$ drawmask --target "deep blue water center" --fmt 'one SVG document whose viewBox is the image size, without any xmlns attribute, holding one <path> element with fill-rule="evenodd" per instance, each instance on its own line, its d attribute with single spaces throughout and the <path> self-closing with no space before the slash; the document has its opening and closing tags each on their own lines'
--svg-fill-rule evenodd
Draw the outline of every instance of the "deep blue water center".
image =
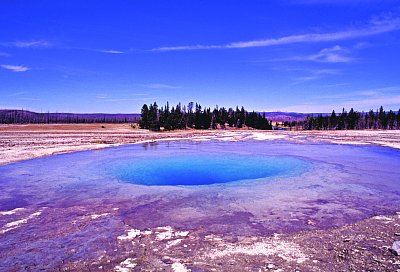
<svg viewBox="0 0 400 272">
<path fill-rule="evenodd" d="M 305 170 L 307 164 L 302 160 L 293 157 L 273 156 L 249 156 L 237 154 L 223 154 L 183 153 L 178 153 L 172 156 L 155 158 L 144 160 L 139 160 L 133 156 L 132 158 L 112 163 L 109 167 L 112 169 L 111 173 L 116 176 L 119 180 L 137 184 L 148 185 L 206 185 L 272 177 L 280 175 L 286 175 L 295 171 L 300 171 Z"/>
</svg>

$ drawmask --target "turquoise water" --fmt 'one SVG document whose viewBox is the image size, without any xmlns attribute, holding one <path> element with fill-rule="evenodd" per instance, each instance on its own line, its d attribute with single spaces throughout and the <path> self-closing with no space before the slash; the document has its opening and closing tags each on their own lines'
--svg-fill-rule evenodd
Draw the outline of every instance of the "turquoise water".
<svg viewBox="0 0 400 272">
<path fill-rule="evenodd" d="M 206 185 L 264 178 L 273 177 L 281 175 L 287 175 L 291 173 L 305 171 L 308 164 L 304 161 L 293 157 L 263 156 L 250 156 L 235 154 L 191 154 L 185 153 L 181 154 L 177 153 L 176 155 L 154 158 L 147 160 L 139 160 L 134 157 L 120 161 L 112 162 L 109 164 L 110 172 L 120 180 L 132 183 L 152 186 L 157 185 L 165 185 L 169 186 L 180 185 Z"/>
</svg>

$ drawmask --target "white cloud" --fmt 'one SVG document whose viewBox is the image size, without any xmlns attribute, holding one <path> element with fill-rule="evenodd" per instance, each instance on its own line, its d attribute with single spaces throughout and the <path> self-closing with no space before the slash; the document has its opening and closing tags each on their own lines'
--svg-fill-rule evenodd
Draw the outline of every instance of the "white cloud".
<svg viewBox="0 0 400 272">
<path fill-rule="evenodd" d="M 24 41 L 4 42 L 0 42 L 0 46 L 6 47 L 25 48 L 44 48 L 53 47 L 55 46 L 51 43 L 47 41 L 43 40 L 33 40 L 31 41 Z M 58 46 L 56 47 L 60 49 L 71 50 L 81 50 L 97 52 L 109 54 L 124 54 L 127 52 L 118 50 L 110 49 L 97 49 L 80 47 L 64 46 Z M 0 52 L 1 57 L 4 53 L 5 54 L 9 55 L 6 53 Z"/>
<path fill-rule="evenodd" d="M 321 49 L 318 53 L 310 55 L 304 55 L 296 56 L 285 58 L 280 58 L 274 59 L 271 61 L 310 61 L 324 63 L 347 63 L 356 61 L 356 59 L 348 56 L 350 54 L 351 50 L 338 45 L 334 45 L 336 46 Z M 359 49 L 356 45 L 350 49 Z"/>
<path fill-rule="evenodd" d="M 348 108 L 353 107 L 356 109 L 358 108 L 365 109 L 375 109 L 381 106 L 382 104 L 386 109 L 390 106 L 397 106 L 397 108 L 393 108 L 396 110 L 399 106 L 400 108 L 400 95 L 396 95 L 398 96 L 382 97 L 375 97 L 357 100 L 351 100 L 344 104 L 344 106 Z"/>
<path fill-rule="evenodd" d="M 117 102 L 134 101 L 147 101 L 156 99 L 158 98 L 112 98 L 108 99 L 105 99 L 101 101 L 108 102 Z"/>
<path fill-rule="evenodd" d="M 326 76 L 339 74 L 340 72 L 340 70 L 334 69 L 321 69 L 319 70 L 314 70 L 308 71 L 309 75 L 301 77 L 297 77 L 293 83 L 290 85 L 296 85 L 304 83 L 310 81 L 317 80 Z"/>
<path fill-rule="evenodd" d="M 0 67 L 1 67 L 5 69 L 9 70 L 13 72 L 24 72 L 29 70 L 31 69 L 25 66 L 19 65 L 9 65 L 4 64 L 0 65 Z"/>
<path fill-rule="evenodd" d="M 104 94 L 97 94 L 96 93 L 95 98 L 99 100 L 112 101 L 114 101 L 127 100 L 125 101 L 134 100 L 132 101 L 142 99 L 141 97 L 144 96 L 148 96 L 148 94 L 146 93 L 129 93 L 130 96 L 134 96 L 133 97 L 123 98 L 115 98 L 108 96 L 110 95 Z M 116 91 L 112 93 L 118 93 L 118 91 Z"/>
<path fill-rule="evenodd" d="M 325 48 L 321 50 L 316 54 L 307 56 L 294 57 L 286 60 L 314 61 L 318 62 L 335 63 L 345 63 L 354 61 L 354 59 L 347 56 L 348 50 L 345 49 L 338 45 L 337 45 L 330 48 Z"/>
<path fill-rule="evenodd" d="M 0 50 L 0 56 L 3 57 L 8 57 L 11 55 L 5 52 L 1 52 Z"/>
<path fill-rule="evenodd" d="M 103 94 L 98 94 L 94 97 L 97 99 L 106 99 L 109 97 L 107 95 Z"/>
<path fill-rule="evenodd" d="M 215 49 L 226 49 L 243 48 L 264 47 L 297 43 L 327 42 L 358 38 L 376 35 L 397 30 L 400 30 L 400 18 L 394 16 L 394 18 L 387 16 L 387 17 L 379 19 L 374 18 L 364 27 L 348 29 L 349 30 L 327 33 L 311 33 L 299 35 L 293 35 L 276 38 L 228 43 L 229 44 L 215 45 L 189 45 L 181 46 L 161 47 L 152 49 L 151 51 L 161 52 L 170 51 L 200 50 Z"/>
<path fill-rule="evenodd" d="M 111 54 L 124 54 L 125 52 L 117 50 L 98 50 L 99 52 Z"/>
<path fill-rule="evenodd" d="M 28 93 L 24 91 L 19 91 L 21 92 L 12 92 L 7 95 L 9 97 L 13 97 L 20 96 Z"/>
<path fill-rule="evenodd" d="M 357 93 L 366 95 L 367 93 L 368 95 L 375 94 L 379 94 L 398 93 L 400 92 L 400 86 L 391 86 L 387 87 L 375 88 L 363 90 L 358 91 Z"/>
<path fill-rule="evenodd" d="M 32 101 L 40 101 L 43 99 L 38 98 L 24 97 L 25 98 L 21 98 L 21 100 Z"/>
<path fill-rule="evenodd" d="M 337 87 L 346 86 L 350 84 L 348 83 L 335 83 L 331 84 L 327 84 L 321 87 L 329 87 L 327 88 Z"/>
<path fill-rule="evenodd" d="M 319 53 L 313 56 L 312 56 L 311 60 L 319 61 L 321 62 L 338 63 L 342 62 L 340 63 L 350 62 L 354 60 L 353 58 L 348 57 L 344 55 L 347 52 L 342 47 L 338 46 L 333 46 L 335 47 L 322 49 Z"/>
<path fill-rule="evenodd" d="M 37 40 L 35 41 L 24 41 L 6 42 L 0 43 L 0 45 L 7 47 L 28 48 L 39 48 L 48 47 L 52 46 L 52 44 L 46 41 L 41 40 Z"/>
<path fill-rule="evenodd" d="M 332 99 L 341 100 L 356 100 L 361 98 L 363 99 L 367 99 L 385 97 L 391 97 L 396 95 L 400 93 L 400 86 L 387 86 L 389 87 L 374 88 L 359 90 L 354 90 L 344 89 L 343 88 L 342 93 L 334 93 L 336 94 L 317 96 L 313 97 L 313 99 L 317 99 L 334 100 Z"/>
</svg>

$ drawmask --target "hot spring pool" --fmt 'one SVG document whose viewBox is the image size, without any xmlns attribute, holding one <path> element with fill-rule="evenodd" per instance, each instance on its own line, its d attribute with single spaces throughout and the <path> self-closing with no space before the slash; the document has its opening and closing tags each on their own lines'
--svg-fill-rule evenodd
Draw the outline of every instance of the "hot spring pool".
<svg viewBox="0 0 400 272">
<path fill-rule="evenodd" d="M 0 167 L 0 211 L 22 208 L 37 210 L 46 207 L 48 213 L 78 209 L 97 209 L 110 206 L 120 209 L 119 217 L 126 224 L 139 228 L 168 225 L 187 228 L 202 226 L 213 232 L 228 232 L 245 234 L 266 233 L 338 226 L 374 215 L 400 211 L 400 158 L 399 151 L 387 148 L 312 143 L 298 144 L 282 141 L 253 141 L 231 142 L 212 141 L 208 142 L 172 141 L 168 142 L 129 145 L 94 151 L 85 151 L 30 160 L 11 164 Z M 68 223 L 75 216 L 66 214 L 64 220 Z"/>
<path fill-rule="evenodd" d="M 178 152 L 171 156 L 160 156 L 149 160 L 143 159 L 138 159 L 134 156 L 128 159 L 119 160 L 110 162 L 107 167 L 110 174 L 119 180 L 128 182 L 134 184 L 168 186 L 172 186 L 179 185 L 183 186 L 204 185 L 242 181 L 249 181 L 257 179 L 288 175 L 297 175 L 306 170 L 308 165 L 306 161 L 294 157 L 274 156 L 252 156 L 237 154 L 208 154 L 201 152 L 198 154 L 190 152 Z"/>
</svg>

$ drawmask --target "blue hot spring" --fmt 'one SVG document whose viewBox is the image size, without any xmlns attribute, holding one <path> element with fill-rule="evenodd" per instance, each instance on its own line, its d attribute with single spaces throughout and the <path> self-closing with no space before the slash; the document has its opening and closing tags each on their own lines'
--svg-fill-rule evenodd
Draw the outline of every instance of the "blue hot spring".
<svg viewBox="0 0 400 272">
<path fill-rule="evenodd" d="M 206 185 L 258 179 L 298 173 L 306 170 L 308 164 L 304 161 L 294 157 L 276 156 L 252 156 L 237 154 L 226 154 L 222 153 L 210 154 L 200 152 L 200 154 L 189 152 L 178 152 L 170 156 L 158 157 L 147 160 L 143 159 L 139 160 L 136 157 L 110 162 L 108 166 L 111 174 L 120 180 L 135 184 L 150 185 L 184 185 L 188 186 L 195 185 Z"/>
</svg>

